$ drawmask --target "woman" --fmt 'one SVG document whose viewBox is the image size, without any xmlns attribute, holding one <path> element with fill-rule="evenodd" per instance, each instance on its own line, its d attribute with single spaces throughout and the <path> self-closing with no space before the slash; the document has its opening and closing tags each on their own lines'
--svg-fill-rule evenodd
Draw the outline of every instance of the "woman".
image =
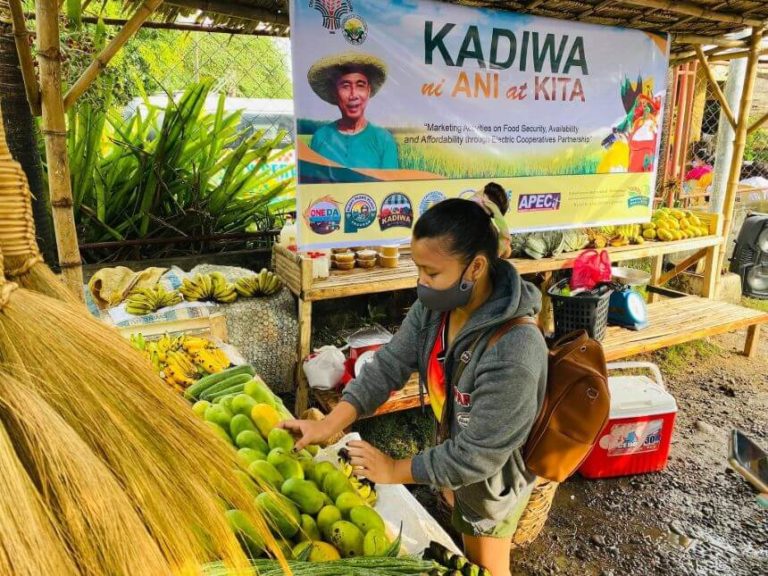
<svg viewBox="0 0 768 576">
<path fill-rule="evenodd" d="M 493 347 L 486 346 L 490 337 L 510 319 L 537 314 L 542 298 L 534 285 L 522 280 L 512 265 L 498 257 L 499 232 L 486 203 L 493 201 L 497 210 L 502 202 L 491 189 L 482 202 L 459 199 L 445 200 L 427 211 L 414 226 L 411 255 L 419 270 L 418 298 L 391 342 L 380 350 L 358 379 L 346 386 L 341 403 L 321 422 L 291 421 L 281 424 L 299 437 L 296 448 L 323 441 L 352 424 L 360 415 L 372 413 L 417 370 L 428 388 L 431 404 L 445 441 L 410 459 L 394 460 L 365 442 L 351 442 L 348 447 L 356 474 L 382 484 L 430 484 L 444 490 L 455 503 L 452 522 L 462 534 L 467 558 L 489 569 L 494 576 L 509 576 L 510 539 L 530 495 L 535 477 L 526 470 L 520 452 L 542 403 L 546 383 L 547 351 L 543 337 L 534 325 L 517 325 L 503 335 Z M 461 377 L 454 387 L 450 382 L 463 362 Z M 478 338 L 478 344 L 473 355 L 465 354 Z"/>
</svg>

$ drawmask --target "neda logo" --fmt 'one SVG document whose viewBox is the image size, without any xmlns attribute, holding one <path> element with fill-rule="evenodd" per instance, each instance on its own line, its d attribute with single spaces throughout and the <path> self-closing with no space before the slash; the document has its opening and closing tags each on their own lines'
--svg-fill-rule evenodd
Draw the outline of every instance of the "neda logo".
<svg viewBox="0 0 768 576">
<path fill-rule="evenodd" d="M 561 195 L 560 193 L 544 193 L 540 194 L 521 194 L 518 201 L 518 212 L 532 211 L 559 210 Z"/>
</svg>

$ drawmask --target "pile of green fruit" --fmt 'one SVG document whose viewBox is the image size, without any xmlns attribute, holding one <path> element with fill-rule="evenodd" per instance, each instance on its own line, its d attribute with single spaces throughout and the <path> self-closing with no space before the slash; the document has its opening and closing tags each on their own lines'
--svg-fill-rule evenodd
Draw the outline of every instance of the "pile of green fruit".
<svg viewBox="0 0 768 576">
<path fill-rule="evenodd" d="M 176 305 L 182 303 L 182 297 L 179 291 L 166 291 L 161 285 L 154 288 L 141 288 L 133 290 L 126 299 L 126 312 L 133 315 L 145 315 L 156 311 L 162 308 Z"/>
<path fill-rule="evenodd" d="M 472 563 L 465 557 L 454 553 L 437 542 L 432 541 L 424 552 L 423 557 L 424 560 L 431 560 L 435 564 L 429 572 L 429 576 L 492 576 L 488 569 Z"/>
<path fill-rule="evenodd" d="M 384 521 L 374 509 L 376 493 L 372 483 L 359 481 L 352 474 L 352 467 L 341 459 L 339 465 L 327 461 L 317 462 L 314 457 L 320 449 L 314 446 L 295 452 L 293 435 L 276 425 L 291 416 L 281 402 L 259 378 L 250 376 L 241 393 L 218 395 L 191 389 L 190 397 L 200 394 L 213 400 L 198 400 L 192 408 L 217 435 L 237 449 L 238 460 L 248 473 L 239 472 L 242 482 L 254 495 L 257 508 L 261 511 L 275 534 L 287 546 L 284 552 L 287 558 L 317 562 L 359 557 L 378 557 L 396 555 L 399 550 L 399 538 L 392 542 L 386 533 Z M 231 509 L 228 514 L 230 523 L 248 552 L 255 558 L 261 556 L 265 548 L 263 540 L 241 511 Z"/>
<path fill-rule="evenodd" d="M 258 274 L 239 278 L 235 283 L 235 288 L 238 294 L 243 297 L 271 296 L 280 290 L 282 286 L 280 279 L 273 273 L 263 268 Z"/>
</svg>

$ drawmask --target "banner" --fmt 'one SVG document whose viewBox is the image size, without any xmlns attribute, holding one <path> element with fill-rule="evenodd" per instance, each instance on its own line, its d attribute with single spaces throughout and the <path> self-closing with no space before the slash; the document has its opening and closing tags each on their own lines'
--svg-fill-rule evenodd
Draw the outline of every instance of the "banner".
<svg viewBox="0 0 768 576">
<path fill-rule="evenodd" d="M 290 5 L 298 168 L 297 208 L 299 245 L 304 249 L 337 246 L 361 246 L 408 240 L 413 223 L 430 207 L 447 197 L 470 197 L 491 180 L 503 185 L 511 201 L 505 218 L 512 232 L 643 222 L 651 218 L 668 62 L 668 37 L 650 33 L 421 0 L 303 0 Z"/>
</svg>

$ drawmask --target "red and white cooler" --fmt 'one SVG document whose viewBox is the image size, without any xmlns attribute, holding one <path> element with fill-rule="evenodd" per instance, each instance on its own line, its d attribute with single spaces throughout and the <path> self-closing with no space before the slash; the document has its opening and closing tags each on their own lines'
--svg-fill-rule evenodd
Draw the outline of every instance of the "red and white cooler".
<svg viewBox="0 0 768 576">
<path fill-rule="evenodd" d="M 677 409 L 676 399 L 666 390 L 659 367 L 649 362 L 618 362 L 608 364 L 609 377 L 608 382 L 611 395 L 611 407 L 609 420 L 594 448 L 579 470 L 580 474 L 587 478 L 603 478 L 648 473 L 662 470 L 667 464 Z M 640 369 L 651 373 L 655 379 L 642 375 L 610 376 L 610 371 Z"/>
</svg>

